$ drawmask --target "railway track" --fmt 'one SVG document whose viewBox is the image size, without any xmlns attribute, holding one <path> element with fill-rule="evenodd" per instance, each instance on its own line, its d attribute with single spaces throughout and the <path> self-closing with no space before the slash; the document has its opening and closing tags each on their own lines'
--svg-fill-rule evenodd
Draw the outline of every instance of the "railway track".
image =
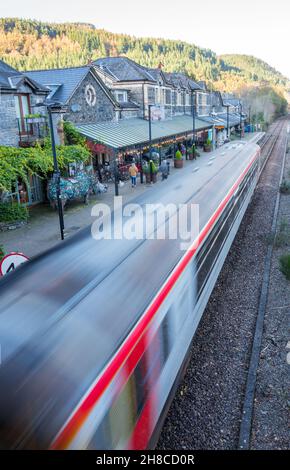
<svg viewBox="0 0 290 470">
<path fill-rule="evenodd" d="M 242 415 L 239 438 L 239 449 L 244 450 L 250 449 L 251 434 L 252 420 L 253 422 L 254 403 L 257 379 L 257 374 L 260 356 L 264 323 L 270 279 L 271 262 L 273 251 L 273 244 L 270 244 L 266 253 L 262 286 L 255 329 L 250 362 L 248 374 Z M 284 120 L 277 124 L 276 130 L 271 139 L 269 139 L 270 147 L 266 152 L 267 156 L 264 163 L 265 166 L 270 156 L 276 152 L 280 152 L 282 146 L 283 156 L 279 185 L 282 183 L 285 161 L 287 141 L 283 134 L 285 124 Z M 276 199 L 271 229 L 271 234 L 274 240 L 277 227 L 277 221 L 280 199 L 280 192 L 278 192 Z"/>
<path fill-rule="evenodd" d="M 249 432 L 252 414 L 251 402 L 255 391 L 255 371 L 252 367 L 252 379 L 251 397 L 246 387 L 249 364 L 252 362 L 253 348 L 257 356 L 259 342 L 253 343 L 253 338 L 261 333 L 261 315 L 257 321 L 261 298 L 265 301 L 265 293 L 267 289 L 264 260 L 267 250 L 264 240 L 267 233 L 274 229 L 273 220 L 275 216 L 276 196 L 280 179 L 281 155 L 277 155 L 277 149 L 280 149 L 280 136 L 285 124 L 284 119 L 275 123 L 260 143 L 263 157 L 260 177 L 257 188 L 217 283 L 193 342 L 188 368 L 171 407 L 158 444 L 158 449 L 228 449 L 247 448 L 246 443 L 240 444 L 244 440 L 249 441 Z M 248 424 L 239 422 L 247 401 L 247 413 L 243 415 Z M 260 294 L 263 285 L 262 297 Z"/>
</svg>

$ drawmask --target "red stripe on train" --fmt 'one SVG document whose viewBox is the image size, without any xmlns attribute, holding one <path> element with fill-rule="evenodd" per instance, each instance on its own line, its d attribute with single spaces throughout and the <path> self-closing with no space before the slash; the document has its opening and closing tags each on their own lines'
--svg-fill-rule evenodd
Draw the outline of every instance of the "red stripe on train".
<svg viewBox="0 0 290 470">
<path fill-rule="evenodd" d="M 133 351 L 144 334 L 156 313 L 167 296 L 182 273 L 191 260 L 199 246 L 206 237 L 241 181 L 249 170 L 260 153 L 258 150 L 252 159 L 230 190 L 199 235 L 198 242 L 193 243 L 194 249 L 189 249 L 174 269 L 172 273 L 151 303 L 127 338 L 121 346 L 119 350 L 96 381 L 77 407 L 50 446 L 51 449 L 63 449 L 67 447 L 77 433 L 102 394 L 110 384 L 118 371 L 122 366 Z M 140 358 L 143 348 L 141 347 L 138 354 L 135 355 L 136 365 Z"/>
</svg>

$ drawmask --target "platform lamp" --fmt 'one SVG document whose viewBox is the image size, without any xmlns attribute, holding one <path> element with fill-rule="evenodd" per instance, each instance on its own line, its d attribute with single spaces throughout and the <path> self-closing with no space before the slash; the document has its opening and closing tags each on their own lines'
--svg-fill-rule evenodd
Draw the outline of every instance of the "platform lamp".
<svg viewBox="0 0 290 470">
<path fill-rule="evenodd" d="M 242 139 L 242 104 L 241 100 L 239 100 L 239 104 L 240 118 L 240 139 Z"/>
<path fill-rule="evenodd" d="M 224 106 L 227 110 L 227 140 L 230 140 L 230 132 L 229 117 L 229 111 L 230 105 L 228 104 L 223 104 L 223 108 Z"/>
<path fill-rule="evenodd" d="M 60 173 L 57 160 L 55 140 L 52 115 L 52 110 L 56 110 L 62 108 L 63 104 L 57 101 L 43 101 L 45 102 L 35 104 L 35 107 L 45 107 L 47 111 L 51 138 L 51 142 L 53 158 L 53 165 L 54 169 L 53 174 L 53 181 L 55 182 L 56 186 L 57 201 L 59 220 L 61 240 L 64 240 L 64 225 L 63 208 L 61 199 L 60 178 Z"/>
</svg>

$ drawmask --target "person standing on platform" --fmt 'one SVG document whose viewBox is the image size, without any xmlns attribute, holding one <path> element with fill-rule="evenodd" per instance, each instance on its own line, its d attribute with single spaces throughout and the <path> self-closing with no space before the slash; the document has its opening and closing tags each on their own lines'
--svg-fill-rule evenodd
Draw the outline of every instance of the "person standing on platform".
<svg viewBox="0 0 290 470">
<path fill-rule="evenodd" d="M 138 175 L 138 169 L 134 162 L 133 162 L 131 166 L 129 168 L 129 173 L 131 178 L 131 182 L 132 188 L 136 187 L 137 173 Z"/>
</svg>

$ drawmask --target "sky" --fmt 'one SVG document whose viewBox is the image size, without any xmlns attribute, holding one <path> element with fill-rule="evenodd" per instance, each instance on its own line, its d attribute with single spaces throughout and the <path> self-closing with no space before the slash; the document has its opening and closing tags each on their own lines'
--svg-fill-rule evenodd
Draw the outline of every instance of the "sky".
<svg viewBox="0 0 290 470">
<path fill-rule="evenodd" d="M 130 34 L 135 36 L 158 37 L 184 40 L 202 47 L 209 48 L 219 54 L 229 53 L 248 54 L 253 55 L 267 62 L 285 75 L 290 79 L 290 0 L 245 0 L 241 1 L 225 0 L 95 0 L 50 0 L 46 1 L 36 0 L 14 0 L 10 2 L 1 0 L 0 9 L 0 17 L 21 17 L 53 22 L 84 22 L 93 24 L 98 28 L 102 28 L 114 32 Z"/>
</svg>

